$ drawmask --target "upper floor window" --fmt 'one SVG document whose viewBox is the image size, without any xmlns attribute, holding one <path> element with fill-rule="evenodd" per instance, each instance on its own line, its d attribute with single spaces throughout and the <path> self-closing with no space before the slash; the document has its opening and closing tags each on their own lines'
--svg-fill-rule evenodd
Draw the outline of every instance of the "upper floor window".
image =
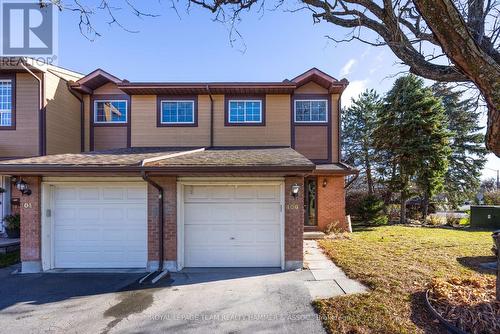
<svg viewBox="0 0 500 334">
<path fill-rule="evenodd" d="M 321 100 L 295 100 L 295 122 L 316 123 L 322 123 L 328 121 L 328 104 L 327 100 Z"/>
<path fill-rule="evenodd" d="M 94 123 L 112 124 L 117 123 L 127 123 L 127 100 L 95 100 L 94 103 Z"/>
<path fill-rule="evenodd" d="M 162 100 L 161 103 L 161 119 L 160 117 L 161 124 L 195 124 L 195 117 L 194 113 L 195 107 L 195 100 Z"/>
<path fill-rule="evenodd" d="M 12 80 L 0 80 L 0 126 L 4 127 L 8 127 L 12 126 Z"/>
<path fill-rule="evenodd" d="M 262 100 L 229 100 L 229 106 L 228 123 L 232 124 L 245 123 L 263 123 Z"/>
</svg>

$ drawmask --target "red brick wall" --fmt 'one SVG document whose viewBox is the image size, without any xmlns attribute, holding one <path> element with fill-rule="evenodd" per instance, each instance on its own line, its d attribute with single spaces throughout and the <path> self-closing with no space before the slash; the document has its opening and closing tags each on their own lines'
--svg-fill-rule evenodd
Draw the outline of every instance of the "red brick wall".
<svg viewBox="0 0 500 334">
<path fill-rule="evenodd" d="M 286 177 L 285 180 L 285 255 L 285 261 L 303 261 L 303 239 L 304 217 L 304 177 Z M 300 191 L 298 197 L 293 197 L 291 193 L 292 185 L 297 184 L 300 186 Z"/>
<path fill-rule="evenodd" d="M 22 195 L 21 194 L 19 190 L 11 183 L 11 199 L 15 198 L 19 198 L 20 199 Z M 20 214 L 20 206 L 16 205 L 12 205 L 9 203 L 7 203 L 7 205 L 11 205 L 11 214 Z"/>
<path fill-rule="evenodd" d="M 344 176 L 318 176 L 317 183 L 317 195 L 318 217 L 318 230 L 324 230 L 330 223 L 334 223 L 338 222 L 340 228 L 347 230 L 345 215 L 345 203 Z M 324 180 L 326 180 L 326 187 L 323 186 Z"/>
<path fill-rule="evenodd" d="M 152 177 L 151 179 L 163 187 L 164 191 L 164 260 L 177 261 L 177 213 L 176 209 L 177 205 L 177 180 L 175 176 L 167 176 L 165 177 Z M 158 218 L 158 191 L 152 185 L 148 184 L 148 261 L 159 261 L 158 246 L 159 233 Z"/>
<path fill-rule="evenodd" d="M 22 177 L 22 180 L 28 184 L 32 192 L 31 196 L 20 195 L 21 204 L 20 208 L 21 220 L 21 261 L 41 261 L 41 177 L 34 176 L 36 177 Z"/>
</svg>

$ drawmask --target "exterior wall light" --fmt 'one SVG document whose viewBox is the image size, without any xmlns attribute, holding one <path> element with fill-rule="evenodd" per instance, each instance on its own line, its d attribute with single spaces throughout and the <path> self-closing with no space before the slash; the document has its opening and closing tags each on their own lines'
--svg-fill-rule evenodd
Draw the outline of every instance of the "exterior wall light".
<svg viewBox="0 0 500 334">
<path fill-rule="evenodd" d="M 291 189 L 292 191 L 292 195 L 294 198 L 298 198 L 297 197 L 299 193 L 300 187 L 300 185 L 294 184 Z"/>
<path fill-rule="evenodd" d="M 327 186 L 328 182 L 327 183 L 327 178 L 324 178 L 323 181 L 322 186 L 325 188 Z"/>
<path fill-rule="evenodd" d="M 18 180 L 15 184 L 16 187 L 23 195 L 30 196 L 32 192 L 30 188 L 29 190 L 29 186 L 25 181 L 21 180 Z"/>
</svg>

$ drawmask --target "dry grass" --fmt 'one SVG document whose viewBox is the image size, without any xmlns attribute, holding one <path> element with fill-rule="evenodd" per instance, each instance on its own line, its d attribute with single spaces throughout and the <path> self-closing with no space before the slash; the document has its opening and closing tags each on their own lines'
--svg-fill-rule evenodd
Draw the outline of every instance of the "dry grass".
<svg viewBox="0 0 500 334">
<path fill-rule="evenodd" d="M 478 232 L 458 230 L 415 228 L 396 226 L 386 226 L 354 232 L 350 239 L 324 240 L 319 243 L 338 266 L 343 268 L 347 275 L 361 281 L 372 289 L 370 293 L 323 300 L 315 302 L 315 306 L 324 320 L 324 327 L 331 333 L 446 333 L 428 313 L 424 305 L 424 293 L 427 285 L 434 277 L 449 278 L 456 276 L 461 277 L 476 277 L 490 274 L 476 272 L 478 263 L 491 256 L 492 241 L 490 232 Z"/>
</svg>

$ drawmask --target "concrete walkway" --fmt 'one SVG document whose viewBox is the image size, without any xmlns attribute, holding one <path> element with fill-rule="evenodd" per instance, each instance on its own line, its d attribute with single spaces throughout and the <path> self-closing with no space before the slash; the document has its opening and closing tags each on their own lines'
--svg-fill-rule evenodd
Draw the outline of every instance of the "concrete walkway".
<svg viewBox="0 0 500 334">
<path fill-rule="evenodd" d="M 314 280 L 305 282 L 313 299 L 321 299 L 344 295 L 348 294 L 368 292 L 368 289 L 358 281 L 348 278 L 343 271 L 332 262 L 323 252 L 315 240 L 304 240 L 304 265 L 312 273 Z"/>
</svg>

